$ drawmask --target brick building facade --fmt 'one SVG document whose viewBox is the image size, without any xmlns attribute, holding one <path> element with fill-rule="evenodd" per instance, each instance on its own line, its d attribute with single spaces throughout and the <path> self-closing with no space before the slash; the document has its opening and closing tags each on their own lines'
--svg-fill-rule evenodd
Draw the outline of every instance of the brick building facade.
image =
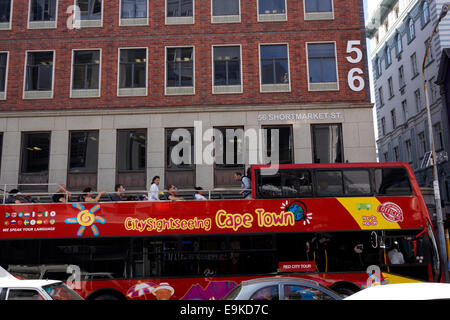
<svg viewBox="0 0 450 320">
<path fill-rule="evenodd" d="M 219 0 L 180 1 L 180 10 L 173 9 L 174 1 L 122 1 L 75 0 L 81 9 L 81 28 L 71 28 L 74 1 L 57 0 L 2 0 L 0 11 L 7 12 L 6 4 L 11 4 L 10 17 L 0 18 L 0 53 L 5 57 L 1 76 L 4 80 L 3 98 L 0 102 L 0 131 L 2 135 L 2 154 L 0 184 L 35 183 L 66 183 L 73 189 L 82 189 L 86 185 L 110 191 L 118 181 L 136 189 L 148 189 L 151 176 L 160 175 L 165 185 L 172 183 L 186 187 L 197 185 L 210 188 L 234 185 L 229 172 L 244 170 L 249 163 L 227 166 L 201 164 L 173 166 L 168 159 L 169 133 L 176 128 L 194 129 L 194 121 L 200 121 L 203 128 L 240 128 L 244 129 L 287 128 L 284 138 L 290 141 L 284 162 L 303 163 L 323 161 L 316 154 L 319 147 L 333 142 L 339 156 L 327 161 L 375 161 L 375 146 L 365 50 L 365 35 L 362 1 L 354 0 L 342 1 L 330 0 L 329 7 L 314 7 L 314 1 L 282 1 L 246 0 L 236 1 L 236 15 L 229 14 L 230 7 L 223 6 Z M 143 139 L 135 149 L 126 141 L 122 153 L 119 135 Z M 256 147 L 247 142 L 237 141 L 237 148 L 247 151 Z M 88 50 L 91 58 L 89 63 L 77 62 Z M 134 15 L 124 14 L 124 8 L 129 8 L 131 2 Z M 43 166 L 31 165 L 38 157 Z M 129 158 L 120 170 L 123 155 Z M 231 59 L 224 52 L 233 52 L 237 55 Z M 76 150 L 77 144 L 84 146 L 84 151 Z M 32 145 L 43 141 L 43 147 Z M 31 154 L 34 147 L 40 155 Z"/>
</svg>

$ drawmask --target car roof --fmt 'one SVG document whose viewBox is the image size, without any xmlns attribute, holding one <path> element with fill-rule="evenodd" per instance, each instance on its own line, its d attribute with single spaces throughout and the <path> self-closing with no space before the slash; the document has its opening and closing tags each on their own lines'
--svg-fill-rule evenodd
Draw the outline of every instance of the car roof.
<svg viewBox="0 0 450 320">
<path fill-rule="evenodd" d="M 279 283 L 292 282 L 301 282 L 301 283 L 313 286 L 321 286 L 316 282 L 311 280 L 300 278 L 290 277 L 277 276 L 273 277 L 269 277 L 252 279 L 244 281 L 242 281 L 242 286 L 249 285 L 258 284 L 268 282 L 275 282 Z"/>
<path fill-rule="evenodd" d="M 403 283 L 401 284 L 395 284 L 381 285 L 365 289 L 345 298 L 345 300 L 427 300 L 446 299 L 450 299 L 450 284 L 442 283 Z"/>
<path fill-rule="evenodd" d="M 9 279 L 0 279 L 0 288 L 7 288 L 11 287 L 24 288 L 35 288 L 58 283 L 61 283 L 61 281 L 55 280 L 31 280 Z"/>
</svg>

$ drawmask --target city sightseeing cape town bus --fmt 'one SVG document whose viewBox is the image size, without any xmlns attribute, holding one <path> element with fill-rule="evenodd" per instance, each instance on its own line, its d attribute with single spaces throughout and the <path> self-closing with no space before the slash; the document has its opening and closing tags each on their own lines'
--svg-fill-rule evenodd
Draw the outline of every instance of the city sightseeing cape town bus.
<svg viewBox="0 0 450 320">
<path fill-rule="evenodd" d="M 44 203 L 0 205 L 0 266 L 21 277 L 62 278 L 83 297 L 89 299 L 221 299 L 243 280 L 275 275 L 300 277 L 316 281 L 342 294 L 348 294 L 376 284 L 422 281 L 442 281 L 441 265 L 432 224 L 422 195 L 410 167 L 405 163 L 324 164 L 279 165 L 276 170 L 268 166 L 252 165 L 252 199 L 214 199 L 203 201 L 133 201 L 86 203 L 75 202 L 56 204 Z"/>
</svg>

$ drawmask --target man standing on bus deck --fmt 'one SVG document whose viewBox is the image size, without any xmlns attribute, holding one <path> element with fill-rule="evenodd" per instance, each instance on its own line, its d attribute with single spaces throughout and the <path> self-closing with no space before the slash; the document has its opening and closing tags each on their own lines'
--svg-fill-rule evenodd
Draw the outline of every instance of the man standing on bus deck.
<svg viewBox="0 0 450 320">
<path fill-rule="evenodd" d="M 235 172 L 234 175 L 234 179 L 237 181 L 241 181 L 241 189 L 242 189 L 240 193 L 245 199 L 250 199 L 251 191 L 251 181 L 249 177 L 245 176 L 244 176 L 239 172 Z"/>
</svg>

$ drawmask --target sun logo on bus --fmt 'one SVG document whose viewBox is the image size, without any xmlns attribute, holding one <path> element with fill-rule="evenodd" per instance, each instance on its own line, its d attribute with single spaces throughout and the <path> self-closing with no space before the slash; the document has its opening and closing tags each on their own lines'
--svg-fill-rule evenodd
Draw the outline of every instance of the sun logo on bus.
<svg viewBox="0 0 450 320">
<path fill-rule="evenodd" d="M 65 223 L 70 224 L 79 224 L 80 226 L 77 232 L 77 236 L 81 237 L 85 231 L 86 227 L 90 227 L 92 231 L 94 236 L 99 236 L 99 231 L 97 227 L 94 223 L 97 222 L 103 224 L 107 221 L 103 217 L 93 214 L 100 209 L 100 205 L 96 205 L 88 210 L 80 203 L 76 203 L 71 205 L 80 211 L 75 218 L 69 218 L 65 219 Z"/>
<path fill-rule="evenodd" d="M 283 210 L 283 212 L 290 212 L 294 214 L 295 220 L 296 221 L 303 221 L 304 226 L 305 225 L 310 224 L 312 219 L 312 213 L 307 213 L 307 208 L 306 204 L 301 201 L 298 200 L 290 202 L 288 201 L 282 203 L 281 210 Z"/>
</svg>

